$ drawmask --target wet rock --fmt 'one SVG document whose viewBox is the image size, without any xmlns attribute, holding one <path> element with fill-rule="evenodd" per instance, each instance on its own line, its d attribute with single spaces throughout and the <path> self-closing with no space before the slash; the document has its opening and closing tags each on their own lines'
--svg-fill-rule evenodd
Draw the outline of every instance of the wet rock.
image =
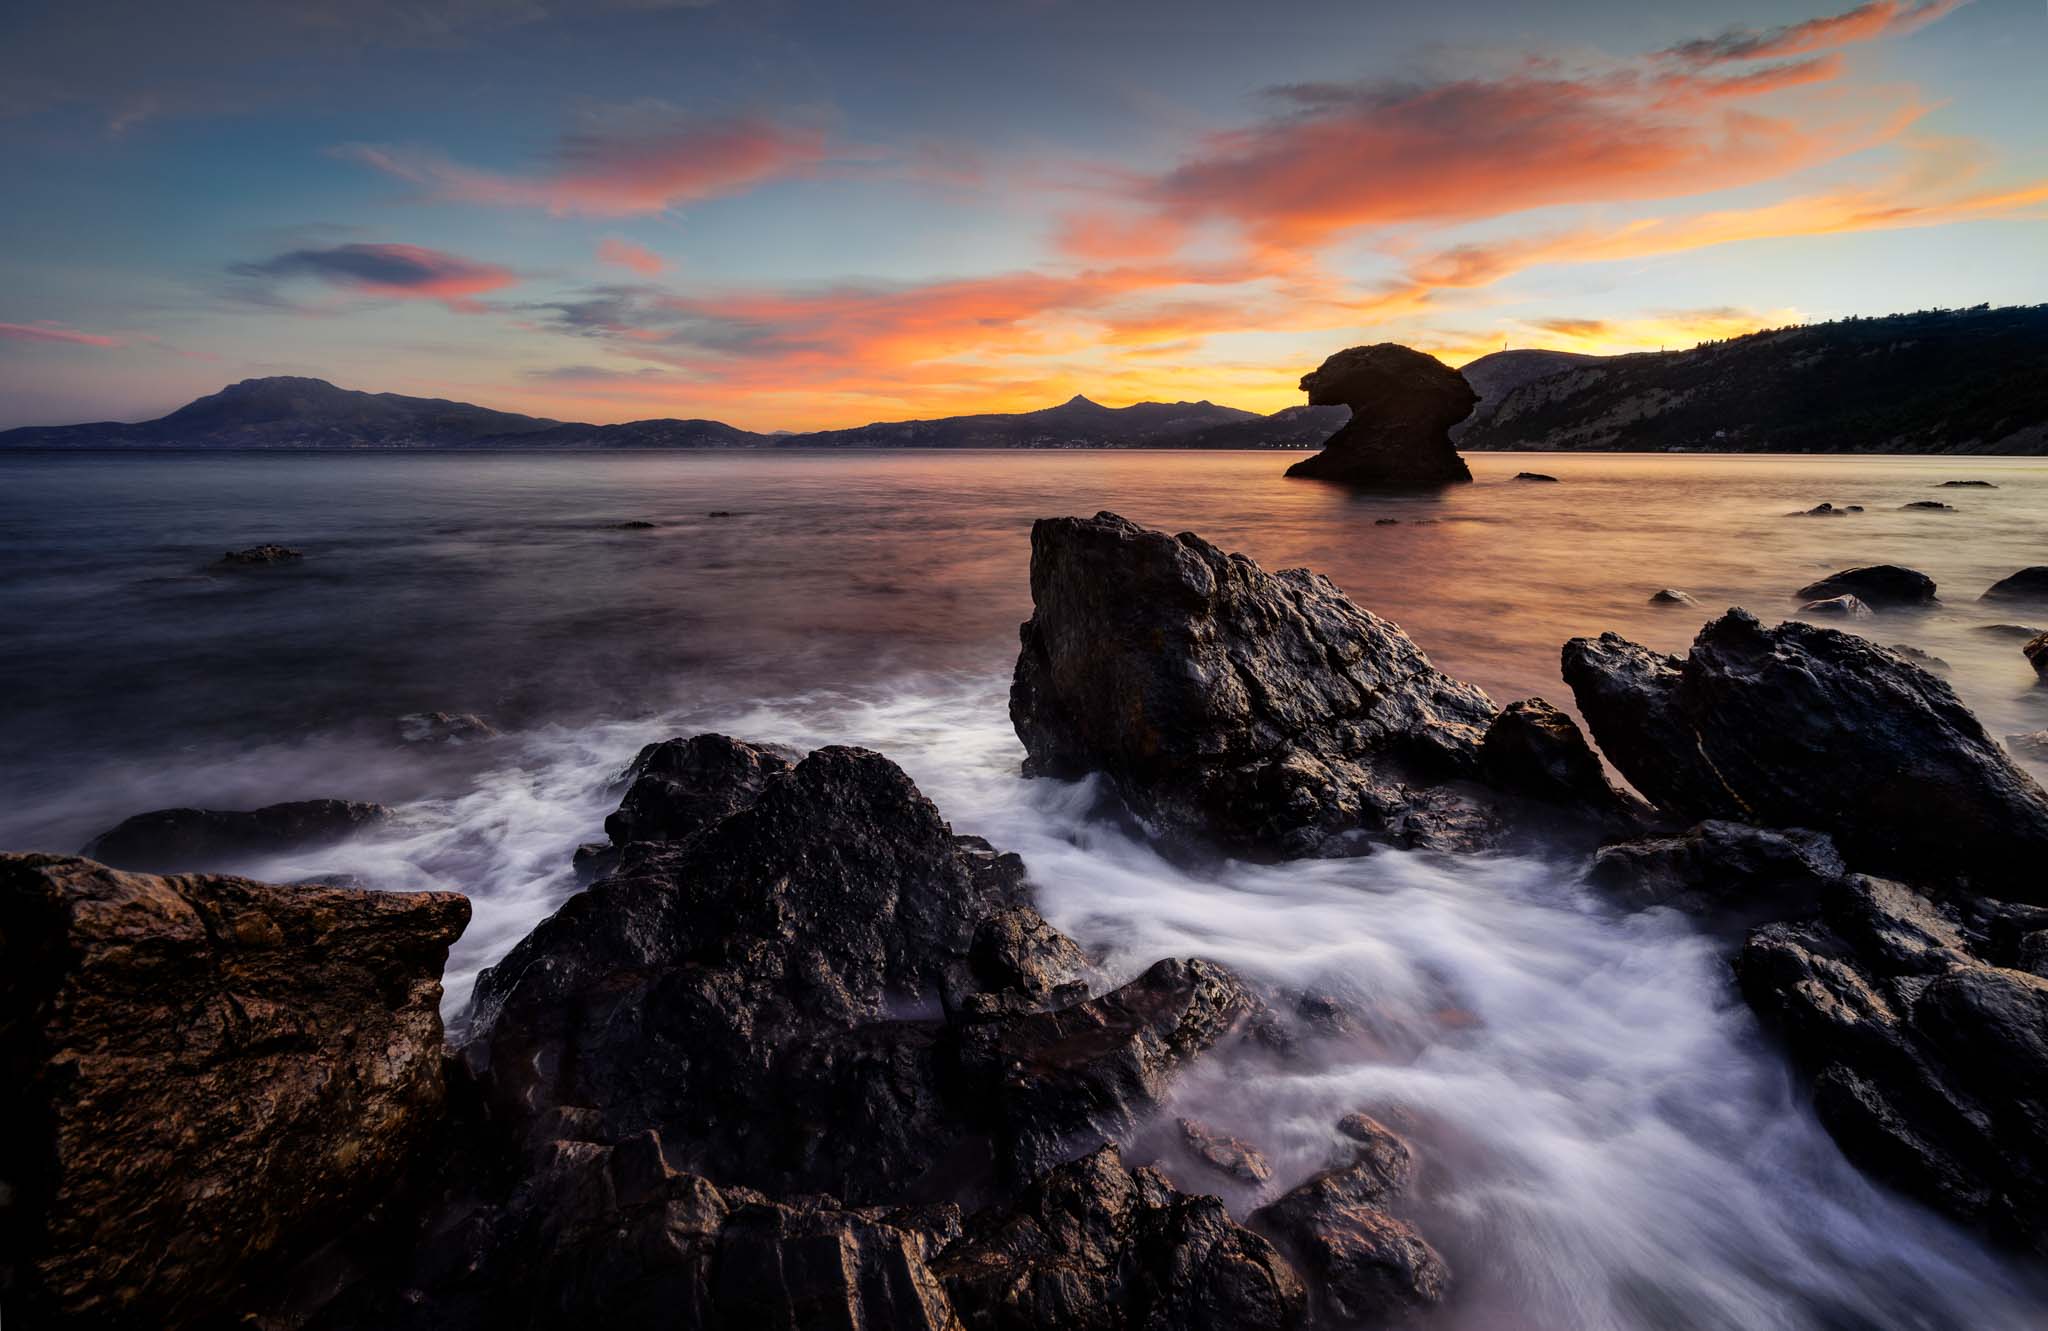
<svg viewBox="0 0 2048 1331">
<path fill-rule="evenodd" d="M 1469 470 L 1450 442 L 1448 430 L 1469 415 L 1479 399 L 1462 375 L 1428 355 L 1396 344 L 1385 343 L 1337 352 L 1300 382 L 1312 406 L 1350 406 L 1353 417 L 1326 442 L 1321 452 L 1291 465 L 1286 474 L 1378 488 L 1430 488 L 1472 480 Z"/>
<path fill-rule="evenodd" d="M 1035 613 L 1025 625 L 1010 700 L 1011 718 L 1027 750 L 1027 774 L 1066 778 L 1102 771 L 1128 807 L 1171 846 L 1220 844 L 1233 852 L 1267 857 L 1362 852 L 1365 841 L 1447 847 L 1482 844 L 1493 834 L 1485 801 L 1458 783 L 1477 774 L 1480 742 L 1496 710 L 1481 690 L 1442 674 L 1398 627 L 1352 604 L 1328 579 L 1301 569 L 1270 574 L 1242 555 L 1228 555 L 1189 533 L 1173 538 L 1105 512 L 1092 519 L 1044 519 L 1033 525 L 1031 581 Z"/>
<path fill-rule="evenodd" d="M 1910 502 L 1901 506 L 1902 511 L 1933 511 L 1952 512 L 1957 511 L 1953 506 L 1943 502 L 1923 500 Z"/>
<path fill-rule="evenodd" d="M 448 949 L 469 919 L 461 896 L 270 885 L 222 876 L 151 877 L 59 855 L 0 855 L 0 1047 L 7 1139 L 5 1276 L 10 1324 L 178 1327 L 232 1319 L 249 1288 L 360 1218 L 399 1180 L 438 1119 L 444 1096 L 440 977 Z"/>
<path fill-rule="evenodd" d="M 2048 632 L 2045 632 L 2026 643 L 2022 650 L 2023 654 L 2038 674 L 2044 679 L 2048 679 Z"/>
<path fill-rule="evenodd" d="M 1977 891 L 2024 900 L 2048 899 L 2048 887 L 2032 869 L 2048 854 L 2048 793 L 2012 763 L 1944 682 L 1863 638 L 1794 621 L 1769 630 L 1745 611 L 1733 610 L 1703 628 L 1686 660 L 1656 654 L 1611 634 L 1566 644 L 1562 669 L 1594 736 L 1617 769 L 1661 810 L 1689 821 L 1720 817 L 1765 826 L 1810 828 L 1830 835 L 1852 867 L 1928 883 L 1967 883 Z"/>
<path fill-rule="evenodd" d="M 1831 840 L 1822 834 L 1794 829 L 1766 829 L 1720 820 L 1707 820 L 1678 835 L 1610 844 L 1595 852 L 1586 880 L 1623 904 L 1636 908 L 1663 906 L 1697 912 L 1730 908 L 1761 908 L 1777 919 L 1810 911 L 1823 888 L 1845 875 L 1846 869 Z"/>
<path fill-rule="evenodd" d="M 475 713 L 449 713 L 436 711 L 410 714 L 398 718 L 397 725 L 401 742 L 409 744 L 432 743 L 461 743 L 497 738 L 500 732 Z"/>
<path fill-rule="evenodd" d="M 1995 484 L 1987 481 L 1977 480 L 1953 480 L 1940 483 L 1942 488 L 1974 488 L 1995 489 L 2000 488 Z"/>
<path fill-rule="evenodd" d="M 683 842 L 753 803 L 769 781 L 790 769 L 789 755 L 772 747 L 748 744 L 714 733 L 646 745 L 628 768 L 629 787 L 618 809 L 605 820 L 605 830 L 616 847 L 633 842 Z"/>
<path fill-rule="evenodd" d="M 1684 591 L 1670 588 L 1663 588 L 1651 594 L 1648 599 L 1648 604 L 1664 606 L 1695 606 L 1699 603 L 1696 598 Z"/>
<path fill-rule="evenodd" d="M 1392 518 L 1375 519 L 1375 526 L 1384 526 L 1399 525 L 1400 520 Z"/>
<path fill-rule="evenodd" d="M 2012 752 L 2024 758 L 2039 762 L 2048 762 L 2048 729 L 2031 732 L 2007 735 L 2004 742 Z"/>
<path fill-rule="evenodd" d="M 1218 1173 L 1246 1184 L 1261 1184 L 1270 1177 L 1271 1170 L 1262 1152 L 1248 1142 L 1221 1132 L 1198 1120 L 1183 1117 L 1176 1120 L 1181 1140 L 1195 1158 Z"/>
<path fill-rule="evenodd" d="M 656 524 L 650 521 L 642 520 L 631 520 L 614 524 L 616 530 L 650 530 L 655 528 Z"/>
<path fill-rule="evenodd" d="M 1854 595 L 1872 608 L 1883 609 L 1933 605 L 1936 600 L 1936 583 L 1924 574 L 1900 566 L 1880 565 L 1848 569 L 1801 588 L 1795 595 L 1802 601 L 1825 600 L 1844 595 Z"/>
<path fill-rule="evenodd" d="M 707 512 L 706 516 L 713 519 L 728 518 L 736 516 L 735 512 L 730 510 L 712 510 Z"/>
<path fill-rule="evenodd" d="M 1812 1081 L 1816 1114 L 1852 1160 L 1874 1176 L 2002 1239 L 2039 1253 L 2048 1251 L 2048 1033 L 2048 980 L 2013 968 L 2021 948 L 2002 948 L 1993 932 L 1981 929 L 1983 905 L 1946 909 L 1898 883 L 1856 875 L 1841 880 L 1824 895 L 1821 917 L 1800 923 L 1770 925 L 1751 934 L 1737 967 L 1744 996 L 1783 1037 Z"/>
<path fill-rule="evenodd" d="M 1114 1146 L 1109 1145 L 1052 1171 L 1011 1204 L 991 1208 L 967 1221 L 965 1236 L 939 1256 L 933 1267 L 967 1327 L 1006 1331 L 1041 1327 L 1088 1328 L 1092 1331 L 1190 1328 L 1280 1331 L 1301 1325 L 1307 1300 L 1299 1277 L 1266 1239 L 1232 1222 L 1218 1198 L 1180 1194 L 1153 1168 L 1128 1169 Z"/>
<path fill-rule="evenodd" d="M 1516 474 L 1512 479 L 1521 482 L 1558 483 L 1558 478 L 1553 475 L 1524 471 Z"/>
<path fill-rule="evenodd" d="M 2045 631 L 2035 626 L 2009 623 L 2000 623 L 1974 626 L 1973 631 L 1988 637 L 2001 638 L 2023 642 L 2036 636 Z"/>
<path fill-rule="evenodd" d="M 1413 1155 L 1401 1139 L 1365 1114 L 1349 1116 L 1339 1128 L 1359 1143 L 1354 1161 L 1318 1174 L 1253 1215 L 1250 1223 L 1274 1238 L 1282 1253 L 1293 1259 L 1309 1279 L 1319 1320 L 1379 1325 L 1442 1301 L 1450 1276 L 1442 1259 L 1413 1227 L 1389 1214 L 1383 1207 L 1408 1184 L 1413 1172 Z"/>
<path fill-rule="evenodd" d="M 247 811 L 168 809 L 132 816 L 91 841 L 80 853 L 116 868 L 156 872 L 187 872 L 230 868 L 266 856 L 335 844 L 391 817 L 391 809 L 374 803 L 324 799 L 282 803 Z"/>
<path fill-rule="evenodd" d="M 2048 603 L 2048 566 L 2030 566 L 2007 576 L 1991 586 L 1983 595 L 1982 600 Z"/>
<path fill-rule="evenodd" d="M 1480 757 L 1481 777 L 1495 789 L 1602 818 L 1627 821 L 1645 810 L 1608 781 L 1604 768 L 1573 720 L 1566 714 L 1537 697 L 1509 703 L 1489 727 L 1482 742 Z"/>
<path fill-rule="evenodd" d="M 276 544 L 264 544 L 235 551 L 227 551 L 218 563 L 233 566 L 264 566 L 297 561 L 304 558 L 303 552 Z"/>
<path fill-rule="evenodd" d="M 1854 595 L 1844 594 L 1831 598 L 1806 602 L 1799 609 L 1802 615 L 1818 618 L 1834 618 L 1852 620 L 1863 620 L 1873 618 L 1874 614 L 1870 607 Z"/>
<path fill-rule="evenodd" d="M 1791 512 L 1787 516 L 1841 516 L 1863 512 L 1864 508 L 1860 505 L 1837 506 L 1831 502 L 1823 502 L 1807 510 L 1798 510 Z"/>
</svg>

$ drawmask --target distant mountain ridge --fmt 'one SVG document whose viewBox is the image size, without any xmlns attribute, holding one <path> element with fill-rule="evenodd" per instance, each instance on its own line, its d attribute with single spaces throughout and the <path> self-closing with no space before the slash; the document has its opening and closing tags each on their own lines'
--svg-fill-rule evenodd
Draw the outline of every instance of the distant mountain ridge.
<svg viewBox="0 0 2048 1331">
<path fill-rule="evenodd" d="M 1767 330 L 1682 351 L 1596 358 L 1502 386 L 1464 426 L 1458 444 L 1464 450 L 1690 451 L 1820 453 L 2048 454 L 2048 305 L 1929 311 Z M 1465 369 L 1486 376 L 1486 357 Z"/>
<path fill-rule="evenodd" d="M 1313 447 L 1342 423 L 1343 410 L 1290 408 L 1271 417 L 1208 402 L 1140 403 L 1120 408 L 1105 407 L 1083 396 L 1038 411 L 875 423 L 847 429 L 800 433 L 759 433 L 714 420 L 662 418 L 607 425 L 555 421 L 445 400 L 343 389 L 318 378 L 276 377 L 240 381 L 154 421 L 23 428 L 0 432 L 0 447 L 397 449 L 526 448 L 932 448 Z"/>
</svg>

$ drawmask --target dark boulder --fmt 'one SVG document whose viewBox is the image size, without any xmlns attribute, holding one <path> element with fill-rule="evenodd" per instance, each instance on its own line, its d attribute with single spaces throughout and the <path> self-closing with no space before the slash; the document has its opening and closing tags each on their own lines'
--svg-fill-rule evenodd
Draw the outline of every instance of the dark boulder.
<svg viewBox="0 0 2048 1331">
<path fill-rule="evenodd" d="M 1496 790 L 1605 819 L 1627 822 L 1643 811 L 1638 802 L 1618 791 L 1608 780 L 1603 766 L 1570 716 L 1538 698 L 1514 701 L 1501 711 L 1486 732 L 1480 751 L 1481 778 Z"/>
<path fill-rule="evenodd" d="M 1697 606 L 1698 600 L 1690 594 L 1679 589 L 1663 588 L 1651 594 L 1648 598 L 1648 604 L 1664 606 Z"/>
<path fill-rule="evenodd" d="M 790 756 L 769 746 L 746 744 L 722 735 L 708 733 L 685 739 L 674 739 L 645 746 L 626 771 L 630 784 L 617 810 L 606 818 L 605 829 L 615 847 L 635 842 L 683 842 L 753 803 L 769 780 L 789 770 Z"/>
<path fill-rule="evenodd" d="M 1496 709 L 1481 690 L 1442 674 L 1398 627 L 1354 605 L 1327 578 L 1299 569 L 1270 574 L 1242 555 L 1227 555 L 1190 533 L 1173 538 L 1105 512 L 1091 519 L 1043 519 L 1033 525 L 1031 577 L 1034 613 L 1023 628 L 1009 711 L 1027 753 L 1027 774 L 1067 778 L 1102 771 L 1128 806 L 1170 844 L 1220 844 L 1233 852 L 1271 857 L 1362 851 L 1361 840 L 1448 847 L 1483 843 L 1493 831 L 1484 803 L 1456 783 L 1477 775 L 1480 743 Z"/>
<path fill-rule="evenodd" d="M 261 857 L 334 844 L 390 818 L 391 810 L 379 804 L 323 799 L 276 804 L 250 811 L 168 809 L 132 816 L 90 842 L 80 853 L 118 868 L 150 872 L 188 872 L 234 868 Z"/>
<path fill-rule="evenodd" d="M 236 551 L 227 551 L 218 563 L 231 566 L 264 566 L 303 560 L 303 552 L 275 544 L 263 544 Z"/>
<path fill-rule="evenodd" d="M 946 1249 L 933 1266 L 966 1327 L 979 1331 L 1024 1331 L 1054 1327 L 1093 1331 L 1282 1331 L 1302 1324 L 1307 1300 L 1300 1279 L 1266 1239 L 1234 1223 L 1217 1197 L 1182 1195 L 1153 1168 L 1128 1169 L 1114 1146 L 1109 1145 L 1052 1171 L 1013 1201 L 969 1218 L 964 1237 Z"/>
<path fill-rule="evenodd" d="M 1913 501 L 1901 506 L 1902 511 L 1931 511 L 1952 512 L 1957 511 L 1952 505 L 1939 501 L 1924 500 L 1922 501 Z"/>
<path fill-rule="evenodd" d="M 470 917 L 461 896 L 270 885 L 229 877 L 152 877 L 51 855 L 0 855 L 0 1065 L 7 1131 L 0 1262 L 11 1324 L 172 1328 L 232 1319 L 251 1287 L 357 1221 L 400 1181 L 440 1117 L 444 1096 L 440 977 L 448 949 Z"/>
<path fill-rule="evenodd" d="M 2048 793 L 2013 764 L 1946 684 L 1892 652 L 1853 635 L 1792 621 L 1768 630 L 1745 611 L 1733 610 L 1703 628 L 1686 660 L 1655 654 L 1609 633 L 1598 640 L 1574 639 L 1563 650 L 1563 673 L 1594 736 L 1616 768 L 1661 810 L 1688 821 L 1719 817 L 1771 827 L 1806 827 L 1829 834 L 1851 866 L 1928 883 L 1966 883 L 1979 892 L 2030 900 L 2048 899 L 2038 867 L 2048 855 Z"/>
<path fill-rule="evenodd" d="M 1358 1144 L 1351 1163 L 1321 1172 L 1252 1215 L 1251 1224 L 1274 1238 L 1282 1253 L 1292 1258 L 1310 1278 L 1318 1318 L 1344 1325 L 1381 1325 L 1443 1301 L 1450 1275 L 1441 1257 L 1410 1225 L 1388 1213 L 1384 1206 L 1409 1184 L 1414 1169 L 1412 1152 L 1400 1138 L 1366 1115 L 1351 1115 L 1344 1122 L 1344 1132 Z"/>
<path fill-rule="evenodd" d="M 1982 596 L 1984 600 L 2041 603 L 2048 603 L 2048 566 L 2030 566 L 2005 577 L 1991 586 Z"/>
<path fill-rule="evenodd" d="M 2048 680 L 2048 632 L 2044 632 L 2026 643 L 2022 649 L 2022 653 L 2036 671 L 2044 680 Z"/>
<path fill-rule="evenodd" d="M 1823 502 L 1807 510 L 1798 510 L 1791 512 L 1787 516 L 1841 516 L 1864 512 L 1863 506 L 1857 505 L 1838 506 L 1830 502 Z"/>
<path fill-rule="evenodd" d="M 621 530 L 650 530 L 656 527 L 655 523 L 645 520 L 628 520 L 614 524 L 615 528 Z"/>
<path fill-rule="evenodd" d="M 1552 483 L 1558 483 L 1559 478 L 1548 474 L 1524 471 L 1516 474 L 1512 479 L 1519 482 Z"/>
<path fill-rule="evenodd" d="M 1286 474 L 1378 488 L 1430 488 L 1472 480 L 1468 467 L 1453 447 L 1448 431 L 1471 413 L 1479 398 L 1461 374 L 1428 355 L 1397 344 L 1384 343 L 1337 352 L 1300 382 L 1312 406 L 1349 406 L 1353 417 L 1325 443 L 1322 451 L 1291 466 Z"/>
<path fill-rule="evenodd" d="M 1995 484 L 1987 481 L 1977 480 L 1953 480 L 1940 483 L 1942 488 L 1974 488 L 1995 489 L 2000 488 Z"/>
<path fill-rule="evenodd" d="M 2010 1243 L 2048 1254 L 2048 980 L 2015 967 L 2041 959 L 2043 912 L 1966 899 L 1946 908 L 1897 883 L 1852 874 L 1827 888 L 1818 919 L 1771 925 L 1752 933 L 1737 966 L 1747 1001 L 1783 1036 L 1812 1082 L 1816 1114 L 1852 1160 L 1874 1176 Z"/>
<path fill-rule="evenodd" d="M 1832 842 L 1822 834 L 1794 829 L 1776 830 L 1711 819 L 1677 835 L 1610 844 L 1597 850 L 1587 874 L 1587 881 L 1630 908 L 1665 906 L 1696 912 L 1725 909 L 1760 910 L 1769 918 L 1782 918 L 1812 910 L 1821 890 L 1847 872 Z"/>
<path fill-rule="evenodd" d="M 1900 566 L 1880 565 L 1847 569 L 1801 588 L 1795 595 L 1801 601 L 1825 600 L 1844 595 L 1853 595 L 1875 609 L 1924 606 L 1936 603 L 1936 583 L 1924 574 Z"/>
<path fill-rule="evenodd" d="M 1987 637 L 2005 639 L 2023 643 L 2043 633 L 2043 629 L 2032 625 L 2009 623 L 1997 623 L 1974 626 L 1973 631 Z"/>
<path fill-rule="evenodd" d="M 1807 617 L 1853 620 L 1866 620 L 1874 617 L 1872 609 L 1857 596 L 1844 594 L 1822 600 L 1809 601 L 1799 606 L 1799 613 Z"/>
</svg>

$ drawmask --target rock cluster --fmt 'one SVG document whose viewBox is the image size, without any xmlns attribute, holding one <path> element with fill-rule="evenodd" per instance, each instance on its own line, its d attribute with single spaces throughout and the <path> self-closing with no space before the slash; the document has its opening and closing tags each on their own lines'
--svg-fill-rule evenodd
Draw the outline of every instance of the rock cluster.
<svg viewBox="0 0 2048 1331">
<path fill-rule="evenodd" d="M 1432 488 L 1472 480 L 1468 467 L 1452 445 L 1448 430 L 1470 415 L 1479 398 L 1461 374 L 1430 356 L 1398 344 L 1384 343 L 1339 351 L 1300 381 L 1311 406 L 1349 406 L 1353 417 L 1324 444 L 1322 451 L 1291 466 L 1286 474 L 1375 488 L 1402 489 Z"/>
<path fill-rule="evenodd" d="M 195 1322 L 356 1223 L 397 1185 L 439 1124 L 444 1100 L 440 973 L 449 947 L 469 920 L 461 896 L 268 885 L 235 878 L 130 874 L 82 859 L 47 855 L 0 855 L 0 934 L 6 972 L 0 982 L 0 1088 L 8 1131 L 4 1260 L 9 1315 L 26 1325 L 177 1326 Z"/>
</svg>

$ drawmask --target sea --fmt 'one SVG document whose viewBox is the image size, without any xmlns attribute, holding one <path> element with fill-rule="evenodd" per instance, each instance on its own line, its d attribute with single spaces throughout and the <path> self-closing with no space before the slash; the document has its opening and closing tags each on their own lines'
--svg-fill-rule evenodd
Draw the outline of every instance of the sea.
<svg viewBox="0 0 2048 1331">
<path fill-rule="evenodd" d="M 1093 784 L 1024 780 L 1006 709 L 1035 518 L 1106 511 L 1245 553 L 1267 568 L 1309 566 L 1411 633 L 1439 667 L 1506 701 L 1535 695 L 1569 708 L 1557 661 L 1565 639 L 1608 630 L 1679 653 L 1710 616 L 1740 605 L 1770 622 L 1798 615 L 1797 589 L 1842 567 L 1902 563 L 1937 579 L 1941 604 L 1846 626 L 1925 653 L 1995 737 L 2048 728 L 2048 696 L 2019 650 L 2045 617 L 1978 601 L 1998 577 L 2048 560 L 2048 459 L 1475 454 L 1475 483 L 1427 496 L 1369 496 L 1282 476 L 1293 452 L 0 452 L 0 847 L 71 852 L 129 814 L 172 806 L 239 808 L 318 796 L 382 801 L 398 815 L 371 838 L 252 865 L 261 877 L 350 873 L 381 889 L 457 889 L 472 899 L 475 919 L 449 960 L 446 1013 L 459 1020 L 476 975 L 577 889 L 569 858 L 618 802 L 617 776 L 645 742 L 710 730 L 797 746 L 864 744 L 898 761 L 956 827 L 1023 854 L 1042 909 L 1120 981 L 1164 955 L 1213 957 L 1260 981 L 1335 991 L 1373 1009 L 1383 1037 L 1269 1078 L 1189 1076 L 1168 1108 L 1256 1142 L 1275 1164 L 1262 1188 L 1191 1173 L 1150 1129 L 1127 1144 L 1196 1191 L 1220 1191 L 1239 1215 L 1323 1165 L 1336 1117 L 1369 1107 L 1411 1126 L 1424 1170 L 1403 1210 L 1447 1257 L 1457 1290 L 1422 1326 L 1463 1331 L 1973 1330 L 2048 1327 L 2048 1275 L 1872 1183 L 1842 1159 L 1731 982 L 1727 942 L 1672 911 L 1624 913 L 1585 888 L 1571 856 L 1446 857 L 1404 852 L 1276 866 L 1172 864 L 1108 816 Z M 431 711 L 480 715 L 497 737 L 408 744 L 400 718 Z M 222 553 L 267 541 L 303 551 L 301 561 L 253 569 L 220 565 Z M 1860 513 L 1793 517 L 1825 501 Z M 1668 586 L 1698 606 L 1652 605 Z"/>
</svg>

